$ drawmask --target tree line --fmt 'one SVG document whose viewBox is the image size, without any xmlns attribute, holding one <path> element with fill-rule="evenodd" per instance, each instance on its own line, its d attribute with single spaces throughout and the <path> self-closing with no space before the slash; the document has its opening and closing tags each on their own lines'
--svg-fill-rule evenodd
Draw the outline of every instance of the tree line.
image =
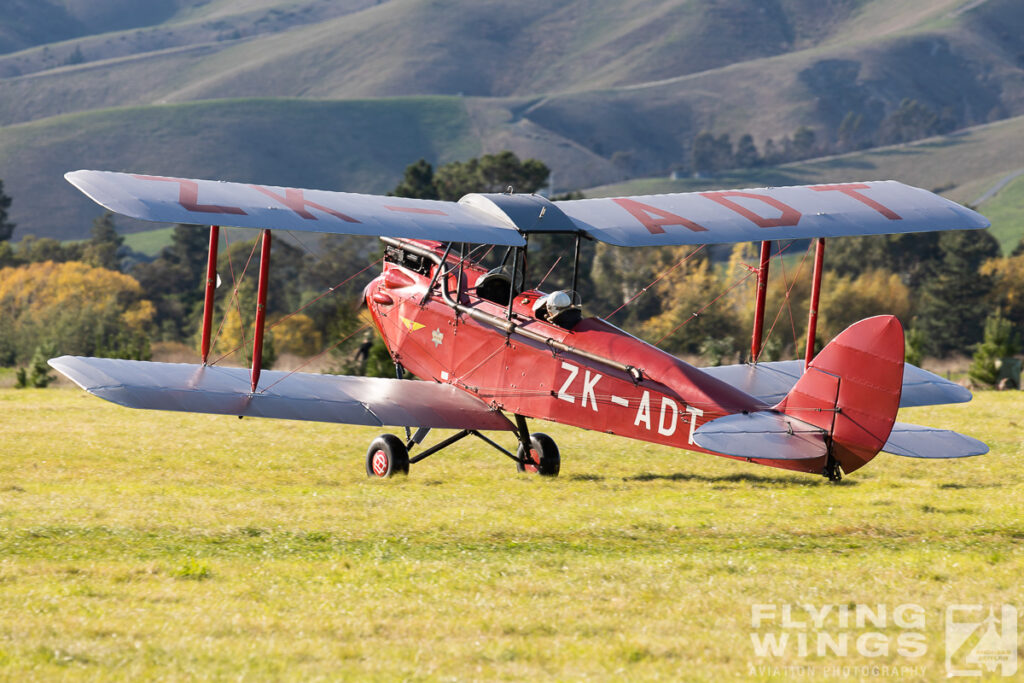
<svg viewBox="0 0 1024 683">
<path fill-rule="evenodd" d="M 69 244 L 25 235 L 17 245 L 9 242 L 15 226 L 7 219 L 11 201 L 0 184 L 0 324 L 0 365 L 36 367 L 41 359 L 60 353 L 149 359 L 153 342 L 174 342 L 198 347 L 209 231 L 199 226 L 174 226 L 171 243 L 152 259 L 128 250 L 109 213 L 96 218 L 89 240 Z M 829 239 L 818 336 L 825 341 L 859 318 L 881 313 L 897 314 L 907 331 L 907 360 L 977 353 L 972 375 L 978 383 L 995 383 L 1001 359 L 1018 352 L 1018 331 L 1024 323 L 1024 246 L 1004 258 L 995 239 L 985 230 Z M 586 314 L 599 316 L 671 352 L 715 363 L 748 360 L 758 245 L 740 243 L 731 249 L 682 247 L 631 249 L 583 240 L 579 289 Z M 274 239 L 264 362 L 269 366 L 281 353 L 304 357 L 332 348 L 333 370 L 345 373 L 392 374 L 387 352 L 359 309 L 363 287 L 379 272 L 380 242 L 357 236 L 304 236 Z M 454 200 L 469 192 L 540 191 L 550 175 L 544 163 L 504 152 L 435 167 L 423 159 L 409 165 L 391 194 L 408 197 Z M 219 253 L 215 359 L 249 362 L 259 256 L 256 231 L 228 231 Z M 809 241 L 776 243 L 769 288 L 765 360 L 801 355 L 810 285 Z M 527 284 L 549 291 L 570 287 L 573 240 L 565 236 L 535 235 L 530 239 Z"/>
<path fill-rule="evenodd" d="M 811 158 L 879 146 L 902 143 L 951 132 L 959 126 L 958 120 L 949 107 L 937 112 L 914 99 L 905 98 L 898 107 L 876 122 L 862 112 L 848 111 L 832 137 L 820 135 L 807 125 L 800 126 L 790 135 L 765 139 L 759 149 L 752 135 L 744 132 L 734 144 L 729 133 L 716 135 L 708 130 L 701 130 L 692 141 L 688 170 L 699 176 L 710 176 L 722 171 L 770 166 Z"/>
</svg>

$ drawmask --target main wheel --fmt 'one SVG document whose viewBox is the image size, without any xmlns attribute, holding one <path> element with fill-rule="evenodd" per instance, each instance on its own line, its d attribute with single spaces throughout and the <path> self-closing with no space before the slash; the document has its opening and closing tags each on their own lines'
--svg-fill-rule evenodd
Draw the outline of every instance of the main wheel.
<svg viewBox="0 0 1024 683">
<path fill-rule="evenodd" d="M 520 472 L 531 472 L 538 473 L 544 476 L 558 476 L 560 469 L 560 454 L 557 446 L 551 437 L 543 433 L 532 433 L 531 438 L 531 450 L 528 457 L 524 457 L 524 449 L 521 443 L 517 452 L 518 461 L 516 469 Z"/>
<path fill-rule="evenodd" d="M 390 434 L 383 434 L 375 439 L 370 445 L 366 457 L 366 475 L 372 477 L 388 478 L 397 473 L 408 474 L 410 465 L 408 451 L 404 443 L 397 436 Z"/>
</svg>

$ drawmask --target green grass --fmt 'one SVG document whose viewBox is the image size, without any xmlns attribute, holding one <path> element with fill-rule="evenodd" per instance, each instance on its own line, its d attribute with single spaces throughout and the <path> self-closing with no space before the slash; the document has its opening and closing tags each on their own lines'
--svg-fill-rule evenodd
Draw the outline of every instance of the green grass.
<svg viewBox="0 0 1024 683">
<path fill-rule="evenodd" d="M 363 453 L 378 429 L 125 410 L 75 390 L 0 390 L 0 677 L 11 679 L 93 678 L 404 679 L 722 679 L 749 675 L 751 664 L 824 664 L 820 658 L 757 659 L 752 651 L 750 619 L 752 604 L 921 604 L 926 610 L 927 655 L 920 659 L 848 657 L 841 663 L 925 666 L 911 681 L 943 678 L 942 610 L 947 604 L 1020 602 L 1019 578 L 1024 567 L 1024 477 L 1020 468 L 1019 393 L 982 394 L 970 405 L 908 410 L 900 419 L 955 428 L 987 440 L 994 452 L 979 458 L 935 463 L 882 455 L 841 484 L 544 423 L 563 451 L 562 476 L 552 480 L 515 474 L 513 464 L 477 442 L 466 441 L 414 467 L 409 478 L 372 482 L 363 475 Z"/>
<path fill-rule="evenodd" d="M 134 251 L 150 256 L 157 256 L 163 248 L 170 245 L 174 228 L 172 227 L 167 227 L 124 235 L 125 245 Z"/>
<path fill-rule="evenodd" d="M 1005 254 L 1011 252 L 1024 236 L 1024 175 L 1012 181 L 978 209 L 992 222 L 991 232 L 999 240 Z"/>
</svg>

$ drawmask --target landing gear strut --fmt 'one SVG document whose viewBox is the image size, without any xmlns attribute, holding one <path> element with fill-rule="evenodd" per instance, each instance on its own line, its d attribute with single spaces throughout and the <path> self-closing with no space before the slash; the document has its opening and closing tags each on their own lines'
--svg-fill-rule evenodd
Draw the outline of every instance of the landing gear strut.
<svg viewBox="0 0 1024 683">
<path fill-rule="evenodd" d="M 463 430 L 424 450 L 414 457 L 409 457 L 409 451 L 423 442 L 431 428 L 420 428 L 404 441 L 394 434 L 383 434 L 372 442 L 366 456 L 366 472 L 369 477 L 389 478 L 397 473 L 408 474 L 410 465 L 417 463 L 470 435 L 476 437 L 516 462 L 517 470 L 537 473 L 543 476 L 557 476 L 560 469 L 560 456 L 557 446 L 552 438 L 542 433 L 530 434 L 524 417 L 516 415 L 517 428 L 516 433 L 520 441 L 518 452 L 514 454 L 476 430 Z"/>
<path fill-rule="evenodd" d="M 525 418 L 517 414 L 516 419 L 520 443 L 517 453 L 517 471 L 537 473 L 543 476 L 557 476 L 560 469 L 560 455 L 556 443 L 548 435 L 541 433 L 530 434 Z"/>
</svg>

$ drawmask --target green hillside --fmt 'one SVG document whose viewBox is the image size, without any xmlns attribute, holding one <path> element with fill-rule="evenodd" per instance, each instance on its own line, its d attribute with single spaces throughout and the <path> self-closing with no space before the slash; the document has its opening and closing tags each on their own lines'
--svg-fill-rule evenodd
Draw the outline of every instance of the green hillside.
<svg viewBox="0 0 1024 683">
<path fill-rule="evenodd" d="M 1024 117 L 1018 117 L 949 135 L 917 142 L 779 166 L 724 173 L 713 178 L 646 178 L 592 188 L 585 193 L 589 196 L 607 196 L 696 191 L 711 189 L 893 179 L 938 192 L 958 202 L 973 205 L 990 189 L 1006 177 L 1024 168 Z M 993 222 L 992 231 L 1007 252 L 1024 236 L 1024 180 L 1018 178 L 976 207 Z"/>
<path fill-rule="evenodd" d="M 23 196 L 71 164 L 54 165 L 54 140 L 68 141 L 61 154 L 81 165 L 127 168 L 173 167 L 183 174 L 265 178 L 286 157 L 287 177 L 342 178 L 351 189 L 385 188 L 403 165 L 425 155 L 432 163 L 465 156 L 468 149 L 492 152 L 507 148 L 550 164 L 557 191 L 689 170 L 693 137 L 702 129 L 733 137 L 750 132 L 759 146 L 809 125 L 823 154 L 835 150 L 842 120 L 858 115 L 868 136 L 906 99 L 914 99 L 958 129 L 1024 114 L 1024 6 L 1017 0 L 715 0 L 567 0 L 563 2 L 474 0 L 161 0 L 147 4 L 125 0 L 43 0 L 0 18 L 0 175 L 12 189 L 24 231 L 62 235 L 74 229 L 51 226 L 37 211 L 41 201 Z M 386 121 L 365 129 L 344 157 L 353 164 L 343 174 L 322 133 L 340 130 L 307 108 L 323 113 L 329 100 L 352 121 L 376 99 L 381 112 L 392 109 L 398 97 L 444 95 L 460 113 L 452 133 L 435 116 L 428 142 L 408 144 L 403 133 L 391 135 Z M 270 97 L 294 101 L 250 117 L 222 101 Z M 319 150 L 306 159 L 280 152 L 272 140 L 285 135 Z M 57 191 L 47 205 L 62 221 L 80 213 L 69 195 Z M 29 121 L 41 123 L 47 132 L 39 150 L 23 146 Z M 165 106 L 221 101 L 221 105 L 176 110 Z M 259 137 L 241 133 L 293 130 Z M 228 106 L 228 116 L 210 114 Z"/>
<path fill-rule="evenodd" d="M 12 214 L 19 227 L 15 237 L 27 233 L 72 240 L 88 233 L 92 218 L 102 210 L 63 180 L 65 171 L 86 168 L 225 179 L 348 191 L 384 192 L 395 184 L 408 160 L 423 157 L 447 161 L 480 153 L 463 105 L 457 98 L 424 97 L 338 102 L 279 100 L 239 100 L 102 111 L 70 115 L 0 129 L 0 177 L 5 178 L 5 190 L 16 199 Z"/>
<path fill-rule="evenodd" d="M 1005 252 L 1010 253 L 1024 238 L 1024 181 L 1019 177 L 1002 189 L 991 199 L 979 207 L 980 211 L 992 222 L 991 232 L 1000 242 Z"/>
</svg>

